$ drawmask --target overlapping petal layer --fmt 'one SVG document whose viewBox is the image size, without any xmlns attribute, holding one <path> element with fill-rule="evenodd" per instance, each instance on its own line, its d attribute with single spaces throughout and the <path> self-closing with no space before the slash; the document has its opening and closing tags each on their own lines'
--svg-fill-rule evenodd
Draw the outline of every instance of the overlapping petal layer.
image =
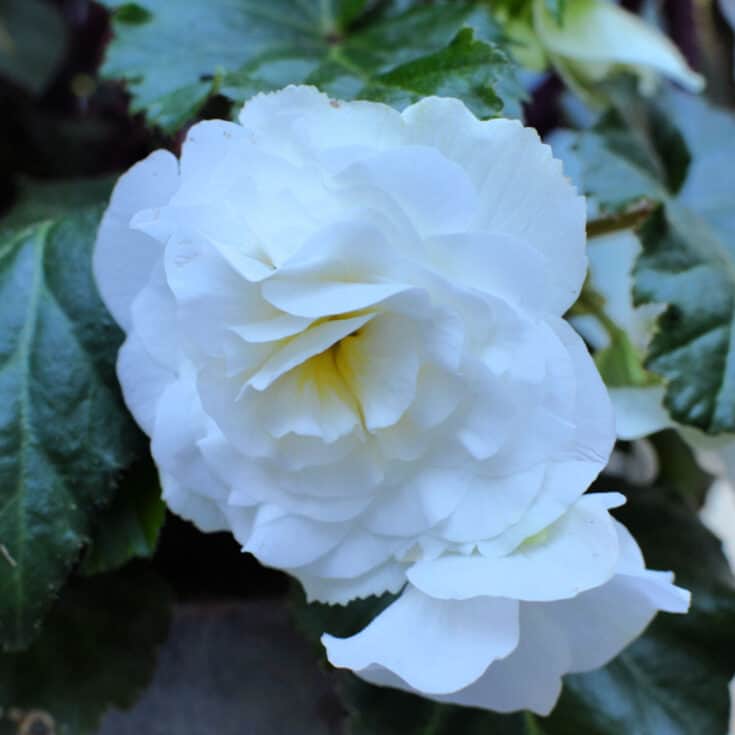
<svg viewBox="0 0 735 735">
<path fill-rule="evenodd" d="M 438 700 L 506 712 L 524 709 L 548 715 L 558 698 L 563 674 L 591 670 L 606 664 L 643 631 L 657 611 L 686 612 L 690 594 L 672 584 L 671 574 L 646 570 L 639 548 L 625 528 L 610 517 L 606 509 L 621 502 L 616 493 L 585 496 L 543 534 L 530 539 L 506 556 L 453 555 L 417 565 L 409 574 L 409 584 L 399 598 L 362 631 L 348 639 L 323 636 L 330 660 L 335 666 L 351 668 L 367 681 L 420 693 Z"/>
<path fill-rule="evenodd" d="M 381 104 L 337 102 L 305 86 L 251 99 L 237 123 L 205 121 L 190 129 L 178 164 L 170 154 L 157 152 L 122 176 L 101 226 L 94 263 L 101 294 L 128 335 L 117 366 L 126 401 L 150 440 L 169 506 L 206 530 L 227 529 L 265 564 L 287 570 L 302 582 L 310 598 L 335 603 L 386 591 L 397 592 L 410 578 L 415 588 L 389 616 L 391 626 L 409 625 L 414 607 L 435 610 L 436 640 L 451 649 L 458 629 L 486 614 L 505 621 L 499 628 L 477 626 L 478 641 L 446 676 L 455 689 L 470 687 L 492 660 L 503 660 L 531 644 L 519 632 L 518 599 L 573 599 L 600 585 L 616 564 L 614 528 L 604 515 L 590 534 L 579 498 L 606 463 L 615 435 L 609 399 L 584 345 L 562 317 L 579 293 L 586 270 L 584 204 L 535 132 L 509 120 L 478 121 L 458 100 L 429 98 L 400 113 Z M 605 560 L 563 580 L 559 567 L 588 552 L 590 543 Z M 558 540 L 524 560 L 511 553 L 525 540 L 543 531 Z M 408 676 L 422 645 L 416 640 L 405 658 L 390 664 L 398 677 Z M 427 679 L 416 686 L 441 695 L 447 684 Z M 459 590 L 444 588 L 457 563 Z"/>
</svg>

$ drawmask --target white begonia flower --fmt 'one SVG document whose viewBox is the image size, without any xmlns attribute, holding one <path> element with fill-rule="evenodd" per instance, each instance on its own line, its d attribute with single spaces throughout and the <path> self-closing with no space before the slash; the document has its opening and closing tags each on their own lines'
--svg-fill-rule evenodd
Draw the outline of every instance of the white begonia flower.
<svg viewBox="0 0 735 735">
<path fill-rule="evenodd" d="M 508 31 L 518 45 L 515 52 L 521 62 L 536 70 L 543 67 L 546 56 L 570 85 L 586 98 L 595 97 L 593 86 L 620 69 L 637 74 L 642 92 L 649 93 L 655 89 L 660 75 L 679 83 L 691 91 L 701 91 L 704 86 L 704 78 L 692 70 L 679 50 L 664 34 L 635 15 L 609 0 L 567 0 L 563 5 L 561 23 L 550 10 L 546 0 L 532 0 L 528 18 L 507 19 Z"/>
<path fill-rule="evenodd" d="M 543 585 L 553 600 L 604 584 L 615 576 L 618 544 L 611 540 L 601 567 L 586 557 L 598 553 L 578 541 L 580 497 L 607 461 L 615 435 L 607 393 L 581 340 L 561 317 L 576 299 L 585 276 L 585 206 L 536 132 L 510 120 L 478 121 L 459 100 L 428 98 L 403 111 L 368 102 L 339 103 L 308 87 L 291 87 L 247 102 L 238 122 L 206 121 L 190 129 L 179 160 L 165 151 L 156 152 L 121 177 L 99 230 L 94 266 L 102 297 L 127 334 L 117 365 L 126 402 L 151 442 L 168 506 L 204 530 L 227 529 L 264 564 L 288 571 L 300 580 L 310 598 L 332 603 L 401 589 L 410 580 L 418 593 L 460 611 L 475 594 L 479 610 L 488 598 L 507 615 L 508 639 L 484 648 L 486 660 L 457 658 L 460 684 L 519 646 L 519 606 L 503 594 L 520 594 L 549 572 L 553 554 L 535 566 L 502 561 L 530 538 L 564 527 L 559 559 L 580 551 L 579 567 L 559 589 Z M 458 559 L 468 564 L 461 603 L 425 581 Z M 521 574 L 527 585 L 503 591 L 503 575 Z"/>
</svg>

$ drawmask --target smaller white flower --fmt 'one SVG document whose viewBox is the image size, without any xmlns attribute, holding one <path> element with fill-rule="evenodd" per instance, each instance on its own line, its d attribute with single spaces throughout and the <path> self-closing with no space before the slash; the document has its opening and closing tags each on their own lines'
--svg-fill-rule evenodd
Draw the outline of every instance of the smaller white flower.
<svg viewBox="0 0 735 735">
<path fill-rule="evenodd" d="M 659 76 L 667 77 L 692 91 L 701 91 L 704 86 L 704 78 L 692 70 L 674 44 L 663 34 L 630 12 L 607 0 L 567 0 L 564 5 L 563 15 L 561 23 L 549 10 L 545 0 L 533 0 L 531 13 L 528 19 L 507 19 L 508 31 L 518 44 L 516 54 L 521 62 L 534 68 L 543 68 L 545 56 L 552 63 L 570 85 L 585 97 L 594 96 L 592 87 L 618 70 L 626 70 L 638 75 L 642 92 L 649 93 L 654 90 Z"/>
<path fill-rule="evenodd" d="M 640 549 L 624 527 L 612 519 L 607 510 L 625 501 L 618 493 L 585 495 L 554 524 L 518 545 L 511 553 L 488 553 L 466 556 L 448 554 L 434 560 L 416 563 L 408 572 L 409 584 L 398 599 L 358 634 L 343 640 L 325 634 L 323 640 L 333 665 L 351 669 L 368 682 L 416 692 L 439 701 L 509 712 L 524 709 L 548 715 L 559 697 L 564 673 L 590 671 L 606 664 L 643 631 L 658 610 L 681 613 L 688 609 L 690 594 L 672 584 L 672 574 L 646 570 Z"/>
</svg>

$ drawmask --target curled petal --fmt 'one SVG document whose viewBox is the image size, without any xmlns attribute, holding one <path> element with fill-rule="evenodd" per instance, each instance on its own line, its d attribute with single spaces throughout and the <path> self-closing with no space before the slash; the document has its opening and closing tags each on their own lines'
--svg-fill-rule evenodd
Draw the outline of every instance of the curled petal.
<svg viewBox="0 0 735 735">
<path fill-rule="evenodd" d="M 120 178 L 113 191 L 109 205 L 101 222 L 94 253 L 93 266 L 95 276 L 103 301 L 120 325 L 127 330 L 131 324 L 130 307 L 135 296 L 143 288 L 154 265 L 162 257 L 161 245 L 148 236 L 130 229 L 130 220 L 137 211 L 154 206 L 162 205 L 171 197 L 179 182 L 177 159 L 167 151 L 158 150 L 134 166 Z"/>
<path fill-rule="evenodd" d="M 388 683 L 383 679 L 386 671 L 400 678 L 409 687 L 428 694 L 447 694 L 463 688 L 479 677 L 493 661 L 508 656 L 518 643 L 518 603 L 511 600 L 480 598 L 459 602 L 433 599 L 410 586 L 400 597 L 358 634 L 344 640 L 328 635 L 321 637 L 332 665 L 355 670 L 362 678 L 379 684 Z"/>
</svg>

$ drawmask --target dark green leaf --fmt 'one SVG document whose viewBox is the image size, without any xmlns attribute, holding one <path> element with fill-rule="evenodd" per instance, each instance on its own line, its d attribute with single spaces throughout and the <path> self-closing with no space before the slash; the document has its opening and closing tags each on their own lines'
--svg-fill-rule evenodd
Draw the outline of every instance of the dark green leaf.
<svg viewBox="0 0 735 735">
<path fill-rule="evenodd" d="M 658 328 L 649 347 L 647 366 L 669 380 L 664 403 L 675 419 L 713 433 L 735 430 L 735 371 L 732 367 L 735 351 L 735 239 L 730 252 L 703 220 L 682 208 L 669 206 L 668 218 L 661 209 L 639 231 L 644 250 L 636 265 L 634 292 L 636 303 L 665 303 L 669 306 L 659 319 Z"/>
<path fill-rule="evenodd" d="M 335 18 L 337 29 L 342 30 L 348 28 L 350 24 L 362 15 L 369 8 L 378 4 L 382 0 L 329 0 L 334 6 L 330 12 L 331 16 Z"/>
<path fill-rule="evenodd" d="M 391 3 L 368 3 L 363 0 L 333 0 L 323 3 L 277 0 L 263 5 L 250 0 L 191 0 L 174 4 L 158 0 L 142 0 L 138 4 L 153 16 L 148 22 L 133 25 L 113 19 L 115 35 L 102 71 L 105 77 L 127 79 L 134 111 L 144 111 L 150 121 L 172 132 L 194 116 L 211 94 L 218 93 L 242 103 L 255 93 L 277 89 L 292 83 L 314 84 L 339 99 L 364 98 L 386 100 L 402 106 L 426 94 L 459 94 L 481 116 L 518 114 L 522 90 L 516 82 L 510 60 L 496 44 L 501 36 L 487 8 L 462 1 L 404 8 Z M 475 30 L 475 38 L 459 31 L 468 26 Z"/>
<path fill-rule="evenodd" d="M 659 462 L 659 474 L 656 482 L 663 487 L 671 488 L 685 505 L 694 511 L 698 511 L 704 503 L 708 492 L 712 485 L 714 478 L 699 465 L 694 451 L 678 432 L 672 429 L 667 429 L 654 435 L 649 438 L 655 449 Z"/>
<path fill-rule="evenodd" d="M 37 634 L 43 614 L 66 577 L 88 535 L 95 512 L 112 498 L 117 473 L 130 463 L 141 446 L 139 434 L 122 403 L 114 372 L 114 360 L 122 336 L 98 297 L 91 273 L 91 251 L 102 207 L 90 206 L 17 229 L 0 229 L 0 376 L 0 563 L 0 640 L 7 649 L 24 647 Z M 22 222 L 35 208 L 28 201 L 13 221 Z M 38 214 L 49 207 L 40 196 Z"/>
<path fill-rule="evenodd" d="M 99 513 L 95 521 L 91 544 L 86 551 L 79 570 L 83 574 L 88 575 L 111 571 L 122 566 L 134 558 L 148 558 L 154 554 L 157 546 L 159 534 L 165 518 L 165 506 L 162 500 L 157 472 L 150 458 L 146 458 L 126 473 L 111 504 Z"/>
<path fill-rule="evenodd" d="M 616 91 L 617 109 L 592 132 L 581 135 L 576 148 L 581 160 L 583 186 L 602 210 L 619 210 L 644 197 L 661 202 L 664 207 L 641 228 L 644 251 L 635 269 L 634 302 L 667 304 L 647 353 L 646 366 L 667 380 L 665 403 L 674 419 L 710 433 L 735 432 L 735 326 L 735 193 L 731 173 L 735 168 L 735 118 L 728 112 L 715 110 L 702 100 L 671 91 L 655 105 Z"/>
<path fill-rule="evenodd" d="M 675 100 L 686 95 L 667 94 L 659 102 L 651 102 L 639 96 L 632 87 L 632 79 L 605 85 L 605 93 L 614 106 L 597 124 L 594 128 L 579 135 L 574 146 L 581 165 L 581 185 L 603 210 L 615 211 L 637 199 L 646 198 L 660 201 L 675 195 L 682 187 L 687 178 L 692 155 L 676 119 L 670 112 Z"/>
<path fill-rule="evenodd" d="M 151 13 L 140 5 L 136 3 L 127 3 L 118 7 L 115 11 L 115 21 L 127 24 L 140 24 L 148 22 L 152 17 Z"/>
<path fill-rule="evenodd" d="M 170 593 L 160 579 L 149 572 L 128 569 L 123 573 L 99 576 L 89 580 L 76 580 L 67 587 L 52 611 L 41 635 L 26 652 L 0 655 L 0 732 L 9 735 L 16 732 L 64 735 L 94 735 L 101 716 L 110 706 L 127 707 L 133 703 L 151 675 L 156 658 L 157 647 L 165 637 L 169 621 Z M 31 729 L 33 719 L 53 723 L 53 730 Z M 24 721 L 27 729 L 15 728 L 13 722 Z"/>
<path fill-rule="evenodd" d="M 340 680 L 340 690 L 351 717 L 351 735 L 458 735 L 542 735 L 537 718 L 529 713 L 506 715 L 462 707 L 439 704 L 423 698 L 395 690 L 371 686 L 346 673 Z M 577 731 L 582 735 L 585 731 Z"/>
<path fill-rule="evenodd" d="M 646 172 L 673 195 L 679 191 L 687 177 L 691 156 L 686 142 L 678 126 L 678 121 L 672 117 L 668 104 L 676 98 L 666 94 L 659 103 L 652 103 L 631 89 L 632 80 L 610 87 L 610 95 L 616 107 L 599 126 L 604 135 L 606 143 L 610 150 L 621 158 L 628 160 L 639 169 Z"/>
<path fill-rule="evenodd" d="M 56 70 L 66 43 L 65 28 L 59 13 L 52 4 L 41 0 L 0 0 L 0 75 L 35 93 L 40 93 L 47 85 Z"/>
<path fill-rule="evenodd" d="M 108 200 L 114 184 L 114 178 L 100 178 L 54 181 L 21 180 L 17 199 L 12 210 L 0 221 L 0 230 L 23 227 L 44 220 L 52 220 L 62 218 L 71 211 L 97 205 Z"/>
<path fill-rule="evenodd" d="M 691 153 L 692 160 L 686 179 L 679 193 L 678 201 L 706 221 L 729 251 L 731 259 L 735 259 L 735 188 L 733 184 L 733 172 L 735 168 L 735 116 L 732 111 L 714 107 L 701 98 L 683 94 L 670 94 L 665 99 L 666 106 Z"/>
<path fill-rule="evenodd" d="M 386 73 L 377 76 L 358 93 L 358 97 L 385 102 L 401 109 L 424 96 L 434 94 L 461 98 L 479 115 L 487 117 L 500 112 L 504 106 L 502 99 L 494 90 L 502 87 L 507 59 L 505 53 L 495 46 L 475 39 L 473 29 L 467 28 L 460 31 L 448 47 L 435 53 L 404 64 Z"/>
</svg>

